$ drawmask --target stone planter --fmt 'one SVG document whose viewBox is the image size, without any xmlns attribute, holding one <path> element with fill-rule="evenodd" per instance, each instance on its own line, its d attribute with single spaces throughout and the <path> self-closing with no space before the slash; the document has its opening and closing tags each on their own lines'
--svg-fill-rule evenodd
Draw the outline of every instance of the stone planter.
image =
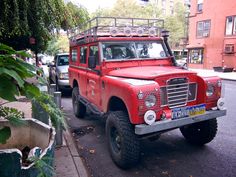
<svg viewBox="0 0 236 177">
<path fill-rule="evenodd" d="M 8 139 L 6 144 L 0 144 L 0 177 L 36 177 L 42 169 L 46 175 L 50 176 L 54 175 L 48 170 L 48 165 L 52 167 L 54 154 L 55 144 L 54 142 L 55 138 L 55 130 L 49 126 L 35 119 L 25 119 L 26 124 L 22 126 L 14 126 L 10 124 L 7 120 L 0 120 L 0 128 L 5 126 L 10 127 L 11 131 L 11 137 Z M 30 165 L 26 166 L 22 166 L 22 154 L 21 150 L 27 146 L 31 149 L 37 147 L 42 150 L 39 155 L 39 159 L 46 159 L 45 161 L 47 165 L 45 165 L 40 169 L 35 167 L 35 163 L 31 163 Z"/>
</svg>

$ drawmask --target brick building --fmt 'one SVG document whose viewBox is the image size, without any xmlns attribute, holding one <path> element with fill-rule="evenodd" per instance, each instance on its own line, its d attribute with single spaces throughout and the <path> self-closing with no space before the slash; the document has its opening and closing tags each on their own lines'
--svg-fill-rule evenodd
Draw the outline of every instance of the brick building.
<svg viewBox="0 0 236 177">
<path fill-rule="evenodd" d="M 198 68 L 211 69 L 218 66 L 232 68 L 236 69 L 236 0 L 191 0 L 191 6 L 189 18 L 189 45 L 187 46 L 189 53 L 188 58 L 189 68 Z"/>
</svg>

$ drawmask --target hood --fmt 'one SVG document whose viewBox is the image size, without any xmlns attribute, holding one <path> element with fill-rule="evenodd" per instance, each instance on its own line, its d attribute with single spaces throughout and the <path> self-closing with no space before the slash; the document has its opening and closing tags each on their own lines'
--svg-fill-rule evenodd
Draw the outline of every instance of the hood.
<svg viewBox="0 0 236 177">
<path fill-rule="evenodd" d="M 57 69 L 59 73 L 67 73 L 68 71 L 69 65 L 64 65 L 62 66 L 57 66 Z"/>
<path fill-rule="evenodd" d="M 113 76 L 119 77 L 132 78 L 147 79 L 149 80 L 154 79 L 159 76 L 165 76 L 175 74 L 196 74 L 195 72 L 186 70 L 171 66 L 172 67 L 154 66 L 143 66 L 139 67 L 135 67 L 118 69 L 119 70 L 113 70 L 108 73 L 108 75 Z"/>
</svg>

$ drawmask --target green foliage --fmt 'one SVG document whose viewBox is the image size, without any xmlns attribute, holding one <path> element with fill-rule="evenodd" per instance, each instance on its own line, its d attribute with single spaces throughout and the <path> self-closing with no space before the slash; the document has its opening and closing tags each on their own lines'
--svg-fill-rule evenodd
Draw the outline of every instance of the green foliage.
<svg viewBox="0 0 236 177">
<path fill-rule="evenodd" d="M 62 28 L 66 30 L 67 29 L 79 24 L 88 19 L 88 14 L 87 10 L 81 7 L 77 7 L 71 3 L 65 4 L 63 0 L 14 0 L 10 1 L 6 0 L 0 0 L 0 42 L 8 45 L 18 50 L 29 48 L 36 52 L 40 52 L 45 50 L 48 42 L 54 34 Z M 35 40 L 35 44 L 30 44 L 29 40 L 32 36 Z"/>
<path fill-rule="evenodd" d="M 5 144 L 8 138 L 9 139 L 11 135 L 11 132 L 10 127 L 2 127 L 4 128 L 0 128 L 0 144 Z"/>
<path fill-rule="evenodd" d="M 7 119 L 12 125 L 19 126 L 24 124 L 25 126 L 25 123 L 22 118 L 23 118 L 24 114 L 22 111 L 18 111 L 18 110 L 14 108 L 4 107 L 0 106 L 0 117 Z M 0 129 L 0 144 L 5 144 L 7 140 L 8 139 L 9 139 L 11 135 L 11 131 L 9 127 L 2 127 L 4 128 Z"/>
<path fill-rule="evenodd" d="M 64 127 L 65 127 L 64 117 L 62 112 L 61 111 L 54 102 L 52 96 L 49 95 L 44 93 L 42 93 L 38 96 L 33 98 L 33 100 L 37 102 L 43 109 L 43 110 L 49 114 L 51 120 L 54 127 L 61 125 Z"/>
<path fill-rule="evenodd" d="M 16 100 L 16 96 L 17 96 L 23 93 L 28 96 L 33 95 L 30 93 L 34 92 L 35 94 L 39 94 L 39 89 L 38 89 L 29 85 L 32 85 L 26 81 L 27 78 L 35 76 L 34 71 L 35 71 L 35 67 L 25 62 L 20 58 L 19 57 L 23 54 L 22 51 L 18 52 L 11 48 L 5 45 L 0 43 L 0 78 L 1 76 L 0 85 L 0 97 L 6 100 L 12 101 Z M 28 56 L 25 53 L 24 56 Z"/>
<path fill-rule="evenodd" d="M 55 104 L 50 96 L 44 93 L 40 92 L 37 86 L 27 81 L 27 79 L 32 77 L 36 78 L 36 73 L 35 75 L 36 68 L 23 60 L 19 57 L 25 56 L 23 57 L 29 56 L 22 51 L 16 51 L 12 48 L 0 43 L 0 98 L 10 101 L 15 101 L 17 96 L 22 95 L 20 96 L 25 96 L 29 99 L 33 99 L 42 107 L 45 112 L 48 112 L 54 126 L 56 127 L 60 125 L 64 125 L 63 115 L 61 111 Z M 13 108 L 0 107 L 0 117 L 7 119 L 14 125 L 19 125 L 24 122 L 21 118 L 23 117 L 23 113 Z M 2 138 L 1 136 L 2 142 L 6 142 L 6 139 Z M 46 82 L 41 78 L 42 82 L 41 83 Z M 1 131 L 9 131 L 5 129 Z M 5 138 L 9 138 L 8 136 L 4 136 Z M 6 132 L 4 135 L 8 135 Z"/>
<path fill-rule="evenodd" d="M 66 6 L 67 8 L 68 14 L 68 18 L 70 18 L 66 20 L 66 22 L 64 21 L 65 28 L 64 29 L 66 30 L 77 26 L 89 20 L 89 14 L 87 10 L 88 9 L 86 9 L 82 6 L 78 6 L 72 3 L 73 2 L 68 2 Z"/>
<path fill-rule="evenodd" d="M 100 8 L 94 13 L 90 15 L 93 17 L 100 16 L 107 16 L 122 17 L 126 17 L 141 18 L 145 18 L 149 16 L 149 18 L 151 18 L 150 13 L 150 9 L 151 5 L 145 6 L 140 6 L 136 0 L 117 0 L 113 8 L 112 9 L 108 9 Z"/>
<path fill-rule="evenodd" d="M 179 0 L 175 0 L 174 9 L 174 14 L 168 14 L 166 15 L 162 13 L 161 8 L 160 1 L 152 0 L 149 1 L 146 5 L 142 6 L 135 0 L 117 0 L 113 8 L 111 9 L 107 9 L 99 8 L 95 13 L 91 14 L 92 17 L 101 16 L 127 17 L 142 18 L 161 18 L 165 20 L 165 28 L 170 31 L 170 35 L 169 42 L 171 46 L 171 47 L 175 47 L 179 42 L 181 38 L 185 37 L 184 31 L 186 26 L 186 17 L 185 19 L 186 10 L 183 3 Z"/>
<path fill-rule="evenodd" d="M 59 35 L 59 36 L 52 38 L 53 39 L 49 41 L 49 44 L 45 52 L 46 54 L 54 56 L 55 54 L 60 53 L 65 53 L 69 52 L 69 38 L 68 40 L 67 36 L 63 36 Z"/>
<path fill-rule="evenodd" d="M 186 10 L 183 4 L 179 2 L 176 2 L 175 4 L 175 8 L 174 10 L 175 14 L 171 16 L 172 15 L 167 16 L 165 22 L 165 28 L 169 30 L 170 32 L 170 38 L 169 40 L 170 46 L 174 47 L 179 44 L 180 39 L 186 36 L 184 34 L 186 26 L 186 17 L 185 19 Z"/>
<path fill-rule="evenodd" d="M 5 107 L 0 106 L 0 117 L 2 117 L 9 120 L 11 124 L 15 125 L 16 126 L 21 126 L 19 125 L 25 124 L 25 123 L 22 118 L 24 117 L 24 113 L 23 112 L 16 109 L 15 108 Z"/>
<path fill-rule="evenodd" d="M 39 172 L 40 173 L 36 176 L 39 177 L 50 177 L 55 175 L 54 170 L 54 169 L 51 165 L 50 166 L 48 162 L 53 160 L 49 157 L 37 158 L 39 157 L 31 157 L 27 159 L 29 161 L 36 164 L 35 165 L 35 166 Z"/>
</svg>

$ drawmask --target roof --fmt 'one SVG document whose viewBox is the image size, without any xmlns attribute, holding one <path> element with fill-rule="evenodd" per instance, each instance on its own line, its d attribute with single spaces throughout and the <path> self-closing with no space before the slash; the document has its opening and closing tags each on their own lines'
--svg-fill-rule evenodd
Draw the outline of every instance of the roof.
<svg viewBox="0 0 236 177">
<path fill-rule="evenodd" d="M 56 54 L 57 56 L 68 55 L 70 54 L 68 53 L 60 53 Z"/>
<path fill-rule="evenodd" d="M 159 36 L 164 27 L 164 20 L 160 19 L 156 19 L 134 18 L 130 18 L 110 17 L 96 17 L 81 25 L 75 28 L 70 30 L 70 43 L 76 43 L 81 42 L 85 43 L 95 41 L 97 41 L 97 38 L 102 36 L 105 37 L 124 37 L 137 36 L 135 37 Z"/>
</svg>

